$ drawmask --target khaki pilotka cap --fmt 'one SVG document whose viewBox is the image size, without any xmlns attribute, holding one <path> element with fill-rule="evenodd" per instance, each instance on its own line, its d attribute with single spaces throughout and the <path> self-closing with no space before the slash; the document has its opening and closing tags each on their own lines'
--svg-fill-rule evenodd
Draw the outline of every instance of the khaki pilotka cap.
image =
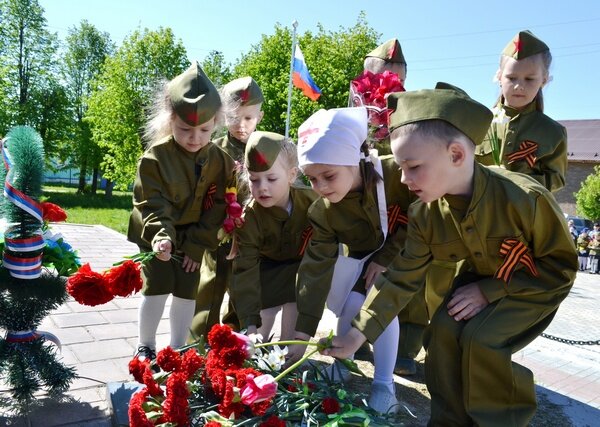
<svg viewBox="0 0 600 427">
<path fill-rule="evenodd" d="M 190 126 L 196 126 L 205 123 L 215 116 L 221 106 L 221 100 L 218 91 L 197 62 L 195 62 L 184 72 L 173 79 L 168 86 L 168 91 L 173 109 L 178 116 Z"/>
<path fill-rule="evenodd" d="M 482 142 L 490 126 L 493 116 L 492 112 L 484 105 L 470 98 L 463 90 L 449 84 L 440 82 L 435 89 L 392 93 L 387 99 L 387 105 L 391 112 L 389 116 L 389 127 L 390 133 L 400 126 L 426 120 L 442 120 L 448 122 L 468 137 L 476 145 Z"/>
<path fill-rule="evenodd" d="M 254 131 L 250 136 L 246 144 L 244 163 L 249 171 L 256 172 L 263 172 L 269 170 L 273 165 L 277 159 L 281 150 L 281 147 L 285 140 L 284 136 L 276 133 L 263 131 Z"/>
<path fill-rule="evenodd" d="M 243 77 L 233 80 L 225 85 L 222 89 L 223 95 L 229 97 L 233 100 L 240 103 L 241 106 L 247 106 L 259 104 L 264 102 L 263 94 L 260 88 L 256 82 L 252 77 L 246 76 L 248 77 Z"/>
<path fill-rule="evenodd" d="M 402 52 L 401 46 L 398 39 L 394 38 L 387 41 L 376 48 L 365 56 L 365 58 L 370 57 L 374 57 L 382 59 L 390 63 L 399 63 L 406 64 L 406 62 Z"/>
<path fill-rule="evenodd" d="M 523 59 L 533 55 L 549 51 L 549 47 L 542 41 L 535 36 L 530 31 L 526 30 L 524 31 L 520 31 L 507 45 L 502 52 L 503 55 L 511 57 L 517 60 Z"/>
</svg>

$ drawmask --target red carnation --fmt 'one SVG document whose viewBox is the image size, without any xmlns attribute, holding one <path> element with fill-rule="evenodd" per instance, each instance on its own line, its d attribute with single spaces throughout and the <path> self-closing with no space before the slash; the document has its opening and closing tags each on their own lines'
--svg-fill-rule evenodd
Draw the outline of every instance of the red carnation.
<svg viewBox="0 0 600 427">
<path fill-rule="evenodd" d="M 235 345 L 236 339 L 232 334 L 232 330 L 229 326 L 221 324 L 216 324 L 210 329 L 208 336 L 208 343 L 211 349 L 212 350 L 219 351 L 223 348 L 228 347 Z"/>
<path fill-rule="evenodd" d="M 181 366 L 181 370 L 186 374 L 189 380 L 205 363 L 205 358 L 201 356 L 193 349 L 189 349 L 189 350 L 185 352 L 182 358 Z"/>
<path fill-rule="evenodd" d="M 175 372 L 170 375 L 167 381 L 167 396 L 163 404 L 164 415 L 163 418 L 164 422 L 170 422 L 180 426 L 185 426 L 189 425 L 189 409 L 188 398 L 190 393 L 187 387 L 185 374 Z"/>
<path fill-rule="evenodd" d="M 62 222 L 67 219 L 67 215 L 65 211 L 59 206 L 55 204 L 48 202 L 41 202 L 42 212 L 42 216 L 44 221 L 53 222 Z"/>
<path fill-rule="evenodd" d="M 227 418 L 234 414 L 234 418 L 240 417 L 244 412 L 246 408 L 241 402 L 233 400 L 237 397 L 234 388 L 233 381 L 227 381 L 225 391 L 223 398 L 221 402 L 218 406 L 218 413 Z"/>
<path fill-rule="evenodd" d="M 154 396 L 164 396 L 163 390 L 162 390 L 154 379 L 153 372 L 148 368 L 143 374 L 142 381 L 146 386 L 149 395 Z"/>
<path fill-rule="evenodd" d="M 155 425 L 150 421 L 149 421 L 144 410 L 142 406 L 148 396 L 147 389 L 143 389 L 132 396 L 129 402 L 128 414 L 129 422 L 132 427 L 152 427 Z"/>
<path fill-rule="evenodd" d="M 181 359 L 180 354 L 169 346 L 159 351 L 156 358 L 156 362 L 161 369 L 167 372 L 171 372 L 180 370 L 181 364 Z"/>
<path fill-rule="evenodd" d="M 228 191 L 227 193 L 226 191 L 224 198 L 226 203 L 229 204 L 236 202 L 237 202 L 237 193 L 232 191 Z"/>
<path fill-rule="evenodd" d="M 339 412 L 341 408 L 339 403 L 336 399 L 331 397 L 328 397 L 322 400 L 322 408 L 324 413 L 328 415 L 330 414 L 334 414 Z"/>
<path fill-rule="evenodd" d="M 137 293 L 142 287 L 143 282 L 141 276 L 141 265 L 129 259 L 121 264 L 108 270 L 104 274 L 109 289 L 113 295 L 124 297 Z"/>
<path fill-rule="evenodd" d="M 68 278 L 67 283 L 67 291 L 76 301 L 83 305 L 94 306 L 107 303 L 114 298 L 103 275 L 99 273 L 92 271 L 88 262 L 73 275 Z"/>
<path fill-rule="evenodd" d="M 141 360 L 137 357 L 135 357 L 128 363 L 129 373 L 132 374 L 135 380 L 140 383 L 143 383 L 143 375 L 146 370 L 150 368 L 150 360 L 148 359 Z"/>
<path fill-rule="evenodd" d="M 222 424 L 216 421 L 210 421 L 206 423 L 205 422 L 204 427 L 222 427 Z"/>
<path fill-rule="evenodd" d="M 258 425 L 260 426 L 258 427 L 286 427 L 286 422 L 275 415 L 273 415 Z"/>
</svg>

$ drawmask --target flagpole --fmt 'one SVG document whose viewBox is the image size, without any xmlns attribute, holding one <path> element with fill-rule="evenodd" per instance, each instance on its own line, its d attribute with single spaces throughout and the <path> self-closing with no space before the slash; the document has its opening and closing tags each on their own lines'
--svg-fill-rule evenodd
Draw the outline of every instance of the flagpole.
<svg viewBox="0 0 600 427">
<path fill-rule="evenodd" d="M 293 63 L 295 54 L 296 38 L 296 30 L 298 23 L 295 19 L 292 23 L 293 30 L 292 37 L 292 45 L 291 56 L 289 77 L 288 86 L 288 90 L 287 111 L 286 118 L 285 137 L 287 138 L 289 137 L 290 117 L 291 108 L 292 88 Z"/>
</svg>

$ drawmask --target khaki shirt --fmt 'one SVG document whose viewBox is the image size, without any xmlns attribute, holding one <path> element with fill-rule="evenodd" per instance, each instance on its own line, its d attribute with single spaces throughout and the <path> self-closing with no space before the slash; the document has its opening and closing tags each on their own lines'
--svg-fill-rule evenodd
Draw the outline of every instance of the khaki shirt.
<svg viewBox="0 0 600 427">
<path fill-rule="evenodd" d="M 541 112 L 536 110 L 534 101 L 521 112 L 507 106 L 502 106 L 510 120 L 507 124 L 492 123 L 491 128 L 496 130 L 501 145 L 501 163 L 508 170 L 522 173 L 531 176 L 553 193 L 565 186 L 565 178 L 567 167 L 567 133 L 564 127 Z M 534 153 L 535 161 L 531 166 L 525 158 L 510 163 L 507 157 L 521 149 L 521 144 L 525 141 L 530 141 L 537 144 L 537 148 Z M 483 143 L 477 146 L 475 152 L 477 161 L 485 165 L 493 165 L 492 148 L 490 141 L 491 129 Z"/>
<path fill-rule="evenodd" d="M 164 239 L 170 240 L 174 246 L 173 251 L 182 252 L 199 263 L 205 250 L 215 250 L 218 245 L 217 233 L 224 221 L 226 204 L 224 198 L 226 187 L 235 186 L 235 168 L 234 161 L 215 145 L 210 144 L 195 153 L 188 152 L 176 143 L 171 136 L 149 147 L 138 163 L 138 168 L 133 190 L 133 210 L 129 221 L 128 239 L 144 248 L 151 248 L 154 242 Z"/>
<path fill-rule="evenodd" d="M 408 237 L 402 251 L 375 284 L 354 324 L 372 343 L 423 284 L 423 276 L 432 259 L 445 263 L 462 264 L 462 271 L 457 274 L 472 273 L 482 278 L 478 281 L 479 287 L 489 302 L 508 297 L 531 303 L 532 306 L 555 307 L 566 297 L 573 283 L 577 269 L 577 259 L 573 242 L 562 213 L 552 194 L 528 176 L 496 168 L 490 168 L 475 164 L 473 193 L 463 218 L 456 218 L 445 197 L 430 203 L 414 202 L 409 211 Z M 508 237 L 526 245 L 535 265 L 538 275 L 533 275 L 523 262 L 516 263 L 508 283 L 494 276 L 507 258 L 500 254 L 501 246 Z M 446 294 L 451 290 L 452 280 L 446 284 Z"/>
<path fill-rule="evenodd" d="M 244 226 L 236 231 L 238 247 L 238 255 L 233 262 L 233 279 L 230 291 L 242 328 L 252 325 L 260 325 L 260 312 L 262 308 L 261 295 L 261 288 L 270 284 L 260 282 L 268 276 L 261 267 L 261 260 L 272 260 L 276 263 L 268 263 L 276 268 L 289 268 L 294 269 L 293 276 L 294 277 L 312 232 L 307 213 L 309 207 L 318 197 L 314 191 L 307 187 L 294 187 L 290 187 L 291 214 L 279 207 L 265 208 L 254 200 L 245 208 L 245 221 Z M 279 286 L 289 286 L 294 294 L 295 280 L 290 283 L 280 283 Z"/>
<path fill-rule="evenodd" d="M 313 227 L 313 236 L 302 260 L 298 274 L 297 289 L 297 297 L 298 317 L 295 330 L 314 335 L 323 312 L 327 296 L 329 292 L 340 243 L 347 245 L 350 257 L 361 258 L 372 252 L 378 250 L 370 260 L 386 267 L 402 247 L 406 236 L 407 211 L 410 204 L 416 198 L 401 181 L 401 173 L 392 156 L 381 156 L 388 216 L 388 235 L 381 249 L 377 250 L 383 243 L 383 235 L 375 190 L 366 192 L 351 192 L 337 204 L 320 197 L 309 209 L 309 218 Z"/>
<path fill-rule="evenodd" d="M 231 157 L 236 161 L 243 163 L 246 144 L 235 138 L 228 132 L 227 135 L 217 139 L 213 143 L 218 146 L 223 150 Z"/>
</svg>

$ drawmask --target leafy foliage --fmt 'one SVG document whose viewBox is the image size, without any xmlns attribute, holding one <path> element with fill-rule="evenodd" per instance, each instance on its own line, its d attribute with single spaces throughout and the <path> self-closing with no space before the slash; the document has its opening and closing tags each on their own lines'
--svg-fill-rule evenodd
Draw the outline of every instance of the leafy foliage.
<svg viewBox="0 0 600 427">
<path fill-rule="evenodd" d="M 103 151 L 103 163 L 104 177 L 116 182 L 120 188 L 126 188 L 134 179 L 137 162 L 143 148 L 140 136 L 140 130 L 144 124 L 145 114 L 144 109 L 149 106 L 156 88 L 161 80 L 174 78 L 189 66 L 185 50 L 180 40 L 176 40 L 172 30 L 162 28 L 157 31 L 137 30 L 128 37 L 113 57 L 107 59 L 101 73 L 96 80 L 89 102 L 86 120 L 90 123 L 92 131 L 92 139 Z"/>
<path fill-rule="evenodd" d="M 574 194 L 576 201 L 577 212 L 584 217 L 594 219 L 600 219 L 600 166 L 595 166 L 593 174 L 590 174 L 582 184 L 580 190 Z"/>
<path fill-rule="evenodd" d="M 315 111 L 321 108 L 347 107 L 350 80 L 362 72 L 364 55 L 377 45 L 379 35 L 366 22 L 365 15 L 361 13 L 353 27 L 347 29 L 340 27 L 338 31 L 327 31 L 320 25 L 316 35 L 309 32 L 300 35 L 298 39 L 311 75 L 323 93 L 316 103 L 312 101 L 294 88 L 292 94 L 292 107 L 290 125 L 290 135 L 295 138 L 300 124 Z M 285 130 L 292 35 L 291 30 L 276 24 L 273 35 L 264 35 L 259 43 L 251 48 L 250 52 L 242 56 L 234 68 L 234 78 L 249 75 L 253 77 L 261 87 L 265 97 L 263 108 L 265 115 L 259 128 L 283 134 Z"/>
</svg>

